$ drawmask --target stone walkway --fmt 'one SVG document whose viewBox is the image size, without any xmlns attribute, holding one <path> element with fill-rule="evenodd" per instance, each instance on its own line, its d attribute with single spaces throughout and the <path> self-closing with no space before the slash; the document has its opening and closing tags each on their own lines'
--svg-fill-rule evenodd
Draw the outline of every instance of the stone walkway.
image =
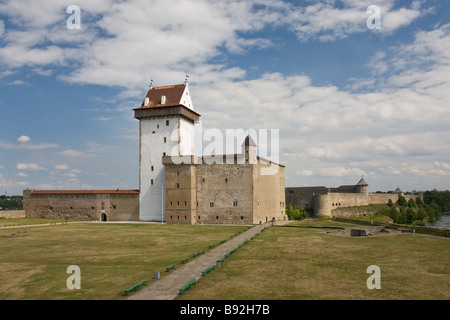
<svg viewBox="0 0 450 320">
<path fill-rule="evenodd" d="M 258 225 L 231 239 L 219 246 L 183 265 L 181 267 L 177 265 L 175 269 L 168 274 L 164 276 L 165 270 L 161 270 L 162 278 L 149 285 L 141 287 L 140 291 L 131 294 L 128 300 L 172 300 L 179 294 L 179 289 L 193 279 L 197 280 L 202 277 L 202 271 L 213 265 L 228 252 L 237 247 L 246 240 L 250 240 L 255 234 L 260 232 L 262 229 L 271 225 L 271 223 L 265 223 L 267 224 Z M 277 224 L 281 224 L 285 221 L 275 223 Z M 292 221 L 286 221 L 287 223 Z"/>
</svg>

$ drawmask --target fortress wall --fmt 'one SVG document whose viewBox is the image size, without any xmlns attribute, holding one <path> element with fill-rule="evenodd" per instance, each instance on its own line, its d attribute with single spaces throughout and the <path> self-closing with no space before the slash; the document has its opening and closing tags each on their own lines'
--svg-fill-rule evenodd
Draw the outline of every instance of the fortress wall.
<svg viewBox="0 0 450 320">
<path fill-rule="evenodd" d="M 195 190 L 196 184 L 196 166 L 190 165 L 166 165 L 165 170 L 165 221 L 169 223 L 195 224 L 196 218 L 196 194 Z"/>
<path fill-rule="evenodd" d="M 399 197 L 398 194 L 386 194 L 372 193 L 370 194 L 369 195 L 369 203 L 374 204 L 387 204 L 390 198 L 394 203 L 397 202 Z"/>
<path fill-rule="evenodd" d="M 288 218 L 285 213 L 285 168 L 274 164 L 271 168 L 269 164 L 260 162 L 253 166 L 253 219 L 252 223 L 256 224 L 268 222 L 272 221 L 273 217 L 277 221 L 287 220 Z M 274 169 L 269 171 L 269 168 Z"/>
<path fill-rule="evenodd" d="M 322 215 L 326 215 L 330 216 L 332 208 L 330 199 L 329 194 L 324 194 L 326 195 L 315 195 L 314 198 L 314 216 Z"/>
<path fill-rule="evenodd" d="M 25 210 L 1 210 L 0 213 L 0 218 L 24 218 L 25 216 Z M 1 222 L 0 220 L 0 224 L 1 226 Z"/>
<path fill-rule="evenodd" d="M 326 194 L 328 191 L 327 187 L 319 186 L 317 187 L 291 187 L 285 188 L 285 194 L 286 204 L 290 204 L 295 207 L 300 208 L 308 208 L 306 207 L 313 208 L 314 206 L 314 201 L 313 196 L 315 195 Z"/>
<path fill-rule="evenodd" d="M 352 193 L 330 193 L 329 196 L 329 200 L 331 204 L 331 208 L 333 209 L 338 207 L 361 206 L 368 205 L 369 203 L 368 195 L 366 194 Z"/>
<path fill-rule="evenodd" d="M 26 217 L 35 218 L 45 218 L 68 219 L 87 221 L 100 221 L 102 213 L 106 214 L 107 221 L 135 221 L 139 220 L 139 197 L 138 193 L 128 194 L 98 194 L 94 192 L 84 193 L 66 193 L 62 194 L 59 190 L 52 193 L 47 192 L 44 194 L 38 192 L 34 194 L 31 192 L 24 197 L 24 205 Z"/>
<path fill-rule="evenodd" d="M 196 224 L 253 224 L 253 165 L 249 164 L 243 164 L 239 165 L 231 164 L 205 164 L 197 166 L 196 171 L 197 200 L 198 202 Z M 237 201 L 237 206 L 233 206 L 233 201 Z"/>
</svg>

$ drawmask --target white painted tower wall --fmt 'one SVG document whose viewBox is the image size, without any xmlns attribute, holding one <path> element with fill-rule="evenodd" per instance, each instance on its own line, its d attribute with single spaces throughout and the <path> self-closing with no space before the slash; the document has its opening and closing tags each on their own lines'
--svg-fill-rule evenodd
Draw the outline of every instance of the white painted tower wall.
<svg viewBox="0 0 450 320">
<path fill-rule="evenodd" d="M 162 162 L 162 156 L 174 156 L 193 155 L 195 144 L 195 132 L 193 123 L 178 116 L 167 116 L 167 117 L 144 119 L 140 119 L 140 220 L 147 221 L 164 221 L 165 213 L 165 172 Z M 193 110 L 192 102 L 187 87 L 186 88 L 180 103 Z"/>
</svg>

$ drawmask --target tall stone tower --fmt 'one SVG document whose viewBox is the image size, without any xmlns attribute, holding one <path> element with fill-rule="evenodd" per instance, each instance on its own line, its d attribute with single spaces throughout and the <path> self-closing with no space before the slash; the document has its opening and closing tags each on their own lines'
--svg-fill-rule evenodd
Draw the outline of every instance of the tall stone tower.
<svg viewBox="0 0 450 320">
<path fill-rule="evenodd" d="M 356 193 L 368 194 L 368 185 L 364 179 L 364 177 L 362 177 L 360 181 L 357 183 L 356 188 Z"/>
<path fill-rule="evenodd" d="M 160 87 L 150 87 L 140 107 L 134 109 L 135 118 L 139 119 L 139 166 L 140 174 L 139 186 L 140 190 L 139 209 L 140 220 L 147 221 L 164 221 L 165 211 L 164 199 L 165 191 L 165 174 L 162 156 L 181 156 L 194 155 L 195 145 L 195 136 L 194 123 L 199 120 L 200 115 L 194 111 L 187 83 Z"/>
</svg>

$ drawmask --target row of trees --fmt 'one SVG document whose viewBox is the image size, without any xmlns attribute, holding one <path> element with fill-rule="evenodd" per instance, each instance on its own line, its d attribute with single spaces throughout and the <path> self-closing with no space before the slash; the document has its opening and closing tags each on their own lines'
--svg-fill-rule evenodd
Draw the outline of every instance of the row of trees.
<svg viewBox="0 0 450 320">
<path fill-rule="evenodd" d="M 4 210 L 20 210 L 23 208 L 22 201 L 23 196 L 11 196 L 1 195 L 0 198 L 0 207 Z"/>
<path fill-rule="evenodd" d="M 444 214 L 450 214 L 450 207 L 442 206 L 435 200 L 439 199 L 440 203 L 445 204 L 442 199 L 440 192 L 430 192 L 428 194 L 426 198 L 424 194 L 424 202 L 419 198 L 406 200 L 403 196 L 395 203 L 389 199 L 388 204 L 389 208 L 382 208 L 377 213 L 388 216 L 392 219 L 394 223 L 403 224 L 424 224 L 427 222 L 433 222 L 439 219 Z M 434 196 L 430 194 L 433 193 Z"/>
</svg>

